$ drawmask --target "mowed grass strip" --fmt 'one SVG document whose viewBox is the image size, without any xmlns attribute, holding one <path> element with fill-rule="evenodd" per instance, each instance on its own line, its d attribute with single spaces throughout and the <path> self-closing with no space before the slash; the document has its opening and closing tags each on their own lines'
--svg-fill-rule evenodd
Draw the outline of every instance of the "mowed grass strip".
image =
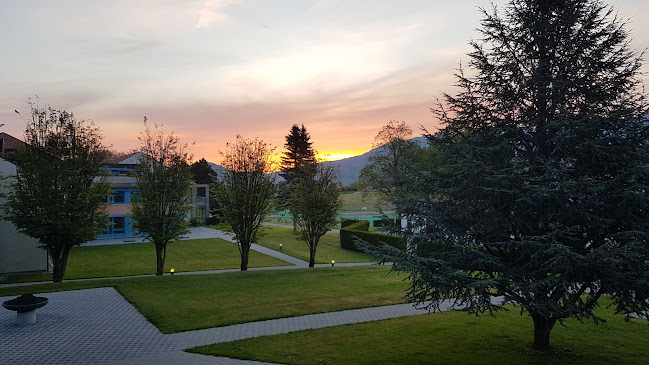
<svg viewBox="0 0 649 365">
<path fill-rule="evenodd" d="M 71 250 L 64 279 L 93 278 L 155 274 L 156 268 L 156 256 L 154 243 L 134 243 L 128 244 L 99 246 L 75 247 Z M 171 267 L 177 272 L 240 268 L 240 254 L 235 244 L 220 239 L 212 238 L 208 239 L 186 240 L 173 242 L 168 245 L 165 267 L 167 273 Z M 256 252 L 250 252 L 249 267 L 282 266 L 291 264 L 276 258 Z M 48 281 L 53 279 L 51 274 L 37 274 L 26 276 L 14 276 L 4 282 Z"/>
<path fill-rule="evenodd" d="M 470 316 L 462 312 L 455 311 L 297 332 L 287 334 L 249 339 L 194 348 L 190 352 L 277 363 L 298 364 L 567 364 L 649 364 L 649 327 L 645 320 L 633 320 L 625 323 L 622 315 L 613 315 L 612 309 L 600 310 L 600 314 L 608 321 L 597 326 L 591 322 L 580 323 L 576 320 L 568 320 L 565 327 L 557 324 L 551 333 L 551 343 L 556 349 L 549 353 L 541 353 L 531 350 L 533 331 L 532 320 L 526 316 L 520 316 L 517 308 L 508 313 L 499 313 L 497 318 Z M 601 304 L 606 307 L 610 302 L 602 299 Z"/>
<path fill-rule="evenodd" d="M 397 273 L 388 275 L 389 267 L 364 266 L 365 267 L 296 269 L 238 272 L 215 274 L 113 279 L 56 283 L 0 289 L 0 296 L 20 295 L 26 292 L 41 293 L 109 286 L 114 287 L 150 321 L 164 333 L 170 333 L 278 318 L 358 308 L 402 303 L 407 285 Z"/>
<path fill-rule="evenodd" d="M 377 203 L 380 199 L 380 193 L 376 192 L 369 192 L 365 198 L 363 197 L 363 193 L 359 191 L 353 192 L 344 192 L 340 195 L 343 201 L 343 206 L 341 211 L 346 212 L 361 212 L 363 207 L 367 208 L 371 211 L 377 211 L 379 204 Z M 381 205 L 385 209 L 392 209 L 392 204 L 388 203 L 382 203 Z"/>
<path fill-rule="evenodd" d="M 278 251 L 280 250 L 280 244 L 282 244 L 282 252 L 288 255 L 301 259 L 305 261 L 309 261 L 309 249 L 306 243 L 300 239 L 300 233 L 294 234 L 291 228 L 268 226 L 264 226 L 264 235 L 257 244 Z M 321 264 L 331 263 L 332 259 L 339 263 L 352 262 L 370 262 L 377 261 L 370 256 L 358 252 L 342 249 L 340 246 L 340 238 L 339 234 L 333 233 L 327 233 L 321 238 L 316 251 L 316 258 L 315 262 Z"/>
</svg>

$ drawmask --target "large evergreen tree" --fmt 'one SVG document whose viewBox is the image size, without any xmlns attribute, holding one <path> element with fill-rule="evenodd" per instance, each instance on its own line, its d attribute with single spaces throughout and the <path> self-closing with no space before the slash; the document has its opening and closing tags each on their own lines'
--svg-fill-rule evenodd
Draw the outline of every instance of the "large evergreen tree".
<svg viewBox="0 0 649 365">
<path fill-rule="evenodd" d="M 209 184 L 213 183 L 216 177 L 216 173 L 211 167 L 205 158 L 201 158 L 201 159 L 191 164 L 190 169 L 193 176 L 194 182 L 198 184 Z"/>
<path fill-rule="evenodd" d="M 30 101 L 31 115 L 27 122 L 25 137 L 26 146 L 18 150 L 14 156 L 18 167 L 16 179 L 11 185 L 11 190 L 5 206 L 6 218 L 14 223 L 22 233 L 39 240 L 41 248 L 46 249 L 53 263 L 53 282 L 59 282 L 63 280 L 71 248 L 95 238 L 106 225 L 108 217 L 104 209 L 107 199 L 111 194 L 110 184 L 102 175 L 100 169 L 101 164 L 108 156 L 107 150 L 102 144 L 102 133 L 93 125 L 76 119 L 73 114 L 66 111 L 55 110 L 49 107 L 42 108 Z"/>
<path fill-rule="evenodd" d="M 316 162 L 315 152 L 310 141 L 310 136 L 303 124 L 300 128 L 297 124 L 293 124 L 290 133 L 286 136 L 285 151 L 281 159 L 281 170 L 279 174 L 286 182 L 279 185 L 278 203 L 281 208 L 290 208 L 290 202 L 291 188 L 294 180 L 314 174 Z M 293 230 L 296 231 L 297 227 L 297 221 L 293 218 Z"/>
<path fill-rule="evenodd" d="M 409 300 L 417 302 L 432 300 L 431 309 L 437 309 L 441 299 L 454 298 L 471 313 L 492 313 L 511 302 L 532 318 L 534 325 L 534 349 L 548 350 L 553 326 L 567 318 L 600 320 L 594 311 L 601 296 L 610 296 L 617 310 L 646 317 L 649 304 L 649 126 L 647 102 L 639 75 L 641 55 L 630 49 L 626 23 L 614 16 L 614 10 L 595 0 L 512 0 L 503 11 L 482 11 L 481 38 L 472 42 L 468 71 L 460 69 L 456 75 L 459 93 L 447 96 L 434 111 L 445 126 L 438 134 L 428 137 L 442 158 L 439 168 L 419 171 L 410 183 L 416 198 L 394 201 L 409 218 L 410 251 L 403 254 L 386 249 L 384 259 L 395 260 L 394 270 L 410 272 Z M 505 301 L 492 303 L 492 296 L 501 296 Z"/>
<path fill-rule="evenodd" d="M 306 173 L 312 173 L 313 167 L 316 163 L 315 152 L 310 141 L 310 136 L 303 124 L 300 128 L 297 124 L 293 124 L 290 133 L 286 136 L 285 151 L 281 159 L 281 167 L 280 176 L 286 180 L 290 184 L 293 180 L 302 176 Z"/>
</svg>

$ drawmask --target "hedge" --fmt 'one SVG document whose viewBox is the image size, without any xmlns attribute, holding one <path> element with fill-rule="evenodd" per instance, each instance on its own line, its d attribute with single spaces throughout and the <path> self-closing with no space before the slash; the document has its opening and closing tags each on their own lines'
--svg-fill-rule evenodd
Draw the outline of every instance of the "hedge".
<svg viewBox="0 0 649 365">
<path fill-rule="evenodd" d="M 369 222 L 367 221 L 352 219 L 344 219 L 344 217 L 341 221 L 341 229 L 345 228 L 351 225 L 356 225 L 360 223 L 361 224 L 357 226 L 360 228 L 355 228 L 355 230 L 369 231 Z"/>
<path fill-rule="evenodd" d="M 406 247 L 406 240 L 402 237 L 395 236 L 379 233 L 369 232 L 369 221 L 353 220 L 346 219 L 341 221 L 340 240 L 341 248 L 361 252 L 361 250 L 356 247 L 355 242 L 356 239 L 360 239 L 375 246 L 380 246 L 383 244 L 387 244 L 401 250 L 405 251 Z"/>
</svg>

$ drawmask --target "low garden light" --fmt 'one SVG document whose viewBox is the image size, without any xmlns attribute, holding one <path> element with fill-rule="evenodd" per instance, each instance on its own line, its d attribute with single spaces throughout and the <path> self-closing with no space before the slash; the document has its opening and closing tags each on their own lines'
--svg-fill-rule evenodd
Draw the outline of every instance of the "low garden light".
<svg viewBox="0 0 649 365">
<path fill-rule="evenodd" d="M 175 270 L 173 269 L 175 268 L 171 268 L 170 270 L 170 274 L 173 275 L 174 275 Z"/>
<path fill-rule="evenodd" d="M 331 266 L 334 267 L 335 262 L 333 259 L 331 262 Z"/>
<path fill-rule="evenodd" d="M 282 251 L 282 244 L 279 245 L 280 251 Z"/>
</svg>

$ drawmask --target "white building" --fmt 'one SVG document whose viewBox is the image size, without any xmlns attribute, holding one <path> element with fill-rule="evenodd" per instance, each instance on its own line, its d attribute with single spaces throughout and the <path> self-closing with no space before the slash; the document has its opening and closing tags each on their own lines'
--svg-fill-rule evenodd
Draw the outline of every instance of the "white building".
<svg viewBox="0 0 649 365">
<path fill-rule="evenodd" d="M 47 255 L 46 251 L 38 247 L 38 240 L 30 237 L 18 232 L 14 224 L 8 221 L 0 220 L 0 274 L 20 273 L 29 272 L 43 272 L 47 270 Z M 0 207 L 6 201 L 2 198 L 2 194 L 6 194 L 9 190 L 8 185 L 16 174 L 16 166 L 0 157 Z"/>
</svg>

